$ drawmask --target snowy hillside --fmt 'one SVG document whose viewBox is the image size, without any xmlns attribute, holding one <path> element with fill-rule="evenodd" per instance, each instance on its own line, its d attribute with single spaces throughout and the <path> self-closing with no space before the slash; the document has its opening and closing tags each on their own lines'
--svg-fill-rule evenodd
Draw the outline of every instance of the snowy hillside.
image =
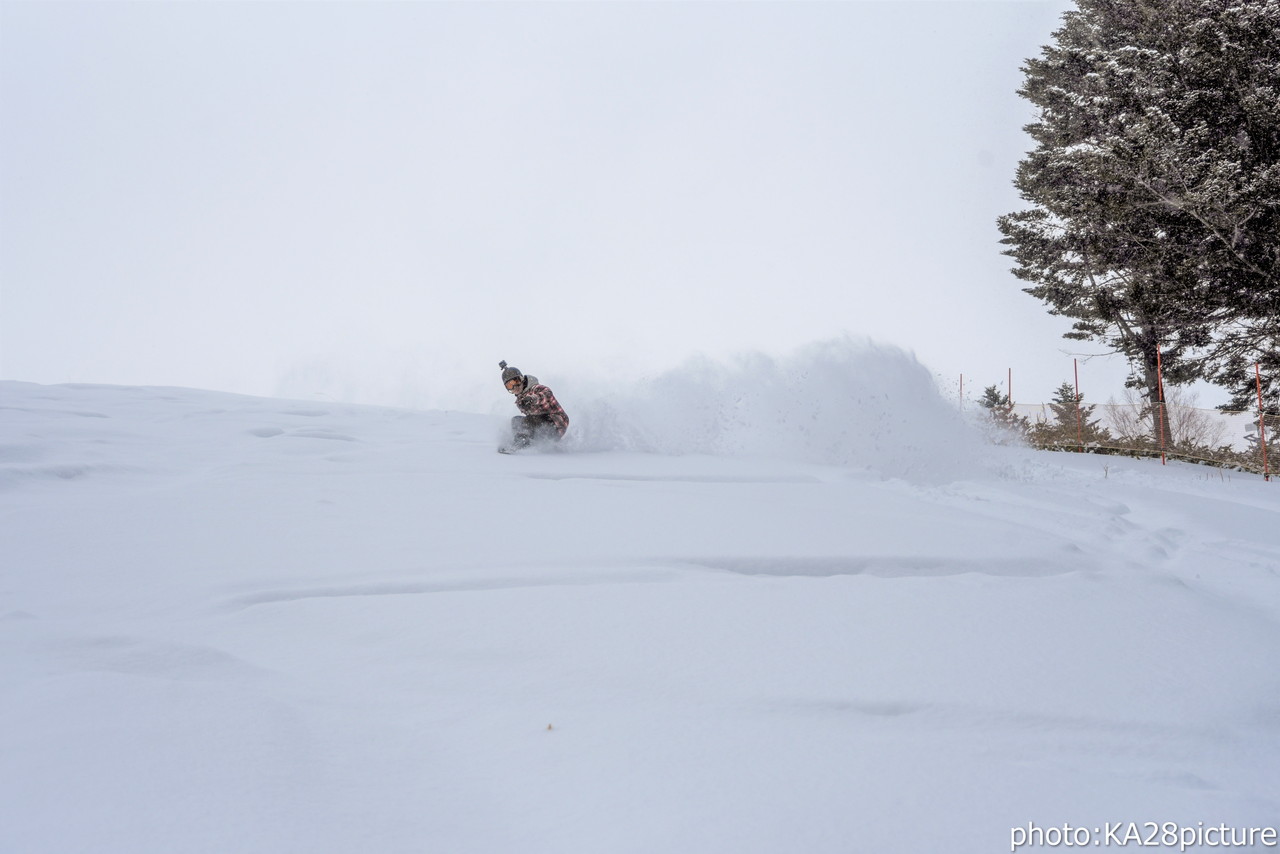
<svg viewBox="0 0 1280 854">
<path fill-rule="evenodd" d="M 500 416 L 404 411 L 252 398 L 186 389 L 0 384 L 0 852 L 412 854 L 1007 852 L 1013 827 L 1161 822 L 1275 826 L 1280 802 L 1280 484 L 1193 466 L 982 447 L 928 390 L 888 371 L 900 393 L 780 381 L 753 365 L 754 406 L 732 396 L 743 377 L 689 371 L 617 400 L 566 398 L 579 440 L 565 452 L 513 457 L 493 453 Z M 657 417 L 662 400 L 708 400 L 708 382 L 719 388 L 717 419 L 737 405 L 733 429 L 711 436 L 684 411 Z"/>
</svg>

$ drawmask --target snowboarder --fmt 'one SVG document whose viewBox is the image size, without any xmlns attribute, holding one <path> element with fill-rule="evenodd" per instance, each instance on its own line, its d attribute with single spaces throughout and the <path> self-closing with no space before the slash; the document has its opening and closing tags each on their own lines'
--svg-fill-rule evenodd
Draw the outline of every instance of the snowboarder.
<svg viewBox="0 0 1280 854">
<path fill-rule="evenodd" d="M 512 439 L 509 445 L 498 450 L 506 452 L 526 448 L 535 442 L 542 443 L 557 442 L 563 437 L 569 424 L 569 418 L 549 388 L 539 383 L 536 377 L 524 374 L 517 368 L 509 367 L 505 361 L 501 361 L 502 379 L 507 391 L 515 396 L 515 404 L 523 414 L 512 418 Z"/>
</svg>

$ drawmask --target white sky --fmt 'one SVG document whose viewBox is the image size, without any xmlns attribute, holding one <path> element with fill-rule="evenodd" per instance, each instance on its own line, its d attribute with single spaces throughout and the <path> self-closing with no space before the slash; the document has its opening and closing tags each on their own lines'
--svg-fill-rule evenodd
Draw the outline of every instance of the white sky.
<svg viewBox="0 0 1280 854">
<path fill-rule="evenodd" d="M 1013 376 L 1015 399 L 1039 402 L 1072 373 L 1071 352 L 1097 349 L 1059 338 L 1068 325 L 1021 291 L 998 244 L 995 216 L 1021 206 L 1011 183 L 1032 108 L 1016 96 L 1023 60 L 1040 52 L 1069 3 L 1021 2 L 674 3 L 0 3 L 0 205 L 0 377 L 32 381 L 166 384 L 296 396 L 324 393 L 356 401 L 466 408 L 495 394 L 499 358 L 550 380 L 561 374 L 633 377 L 675 365 L 694 353 L 775 352 L 847 332 L 901 345 L 942 376 L 964 375 L 972 389 Z M 1124 369 L 1114 358 L 1082 366 L 1086 399 L 1117 393 Z"/>
</svg>

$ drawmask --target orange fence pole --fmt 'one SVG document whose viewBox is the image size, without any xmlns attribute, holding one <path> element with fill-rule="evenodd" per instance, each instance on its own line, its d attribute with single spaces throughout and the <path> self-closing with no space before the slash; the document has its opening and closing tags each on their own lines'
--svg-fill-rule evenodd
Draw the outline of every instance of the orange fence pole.
<svg viewBox="0 0 1280 854">
<path fill-rule="evenodd" d="M 1082 452 L 1084 449 L 1082 434 L 1082 430 L 1080 406 L 1080 397 L 1078 371 L 1078 359 L 1073 359 L 1073 364 L 1075 379 L 1075 404 L 1077 427 L 1078 442 Z"/>
<path fill-rule="evenodd" d="M 1162 466 L 1167 464 L 1165 452 L 1166 440 L 1164 428 L 1165 420 L 1162 374 L 1162 361 L 1160 348 L 1157 342 L 1156 348 L 1157 362 L 1157 373 L 1159 404 L 1159 408 L 1157 414 L 1159 426 L 1158 431 L 1161 453 Z"/>
<path fill-rule="evenodd" d="M 1259 410 L 1259 438 L 1263 461 L 1264 475 L 1264 480 L 1269 481 L 1269 467 L 1268 463 L 1265 432 L 1266 428 L 1264 416 L 1259 364 L 1255 363 L 1255 375 L 1258 398 Z"/>
</svg>

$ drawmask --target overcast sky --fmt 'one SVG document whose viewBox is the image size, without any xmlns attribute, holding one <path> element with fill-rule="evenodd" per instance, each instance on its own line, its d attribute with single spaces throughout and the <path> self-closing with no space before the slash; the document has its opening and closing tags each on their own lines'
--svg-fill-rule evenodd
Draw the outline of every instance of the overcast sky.
<svg viewBox="0 0 1280 854">
<path fill-rule="evenodd" d="M 1059 338 L 1068 325 L 1021 291 L 998 244 L 995 216 L 1022 206 L 1011 184 L 1033 112 L 1016 94 L 1022 62 L 1048 43 L 1068 2 L 621 3 L 30 3 L 0 2 L 2 210 L 0 270 L 0 376 L 6 379 L 180 385 L 264 394 L 325 394 L 357 401 L 465 408 L 493 394 L 499 358 L 542 376 L 595 374 L 624 380 L 675 365 L 695 353 L 776 352 L 847 332 L 903 346 L 941 375 L 985 386 L 1014 368 L 1015 399 L 1042 400 L 1071 373 L 1071 352 L 1091 348 Z M 1115 358 L 1082 367 L 1087 399 L 1116 393 L 1123 369 Z"/>
</svg>

